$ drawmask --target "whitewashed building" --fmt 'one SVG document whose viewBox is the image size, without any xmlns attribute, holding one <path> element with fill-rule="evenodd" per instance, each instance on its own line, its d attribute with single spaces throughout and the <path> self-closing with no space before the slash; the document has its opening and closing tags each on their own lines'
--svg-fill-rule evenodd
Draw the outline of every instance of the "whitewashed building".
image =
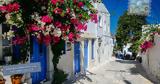
<svg viewBox="0 0 160 84">
<path fill-rule="evenodd" d="M 64 71 L 68 74 L 68 79 L 76 78 L 74 77 L 77 76 L 82 73 L 85 73 L 97 67 L 98 66 L 107 62 L 111 59 L 112 54 L 113 50 L 113 40 L 110 31 L 110 15 L 104 4 L 102 3 L 95 2 L 94 5 L 96 9 L 97 7 L 98 13 L 98 23 L 94 23 L 90 21 L 89 21 L 87 25 L 88 27 L 87 31 L 83 31 L 84 33 L 82 34 L 80 39 L 74 44 L 70 43 L 71 42 L 66 42 L 66 45 L 65 54 L 61 56 L 61 58 L 59 61 L 58 68 Z M 29 74 L 30 73 L 26 74 L 26 78 L 28 82 L 28 84 L 36 84 L 36 82 L 39 82 L 47 79 L 50 83 L 51 82 L 53 78 L 52 77 L 54 70 L 52 61 L 53 57 L 53 55 L 50 46 L 48 47 L 44 46 L 46 45 L 39 46 L 37 41 L 34 38 L 33 41 L 33 53 L 29 54 L 31 55 L 30 58 L 29 63 L 31 63 L 40 62 L 41 64 L 42 71 L 40 72 L 33 73 Z M 0 53 L 2 53 L 2 41 L 0 41 L 0 46 L 1 48 Z M 0 54 L 0 59 L 2 59 L 2 54 Z M 40 54 L 39 49 L 43 49 L 42 50 Z M 10 77 L 5 79 L 9 79 L 10 81 Z M 0 32 L 2 32 L 1 29 Z"/>
<path fill-rule="evenodd" d="M 98 12 L 98 23 L 94 23 L 90 21 L 88 22 L 87 27 L 88 25 L 87 31 L 83 31 L 84 33 L 82 34 L 80 39 L 75 44 L 71 44 L 68 42 L 66 42 L 66 54 L 63 55 L 60 60 L 58 66 L 58 68 L 63 70 L 64 71 L 69 75 L 68 78 L 73 78 L 78 75 L 82 73 L 85 73 L 95 68 L 101 64 L 103 64 L 109 61 L 111 58 L 113 50 L 113 40 L 110 31 L 110 15 L 107 9 L 103 3 L 99 3 L 97 2 L 95 3 L 94 4 L 95 8 L 97 8 Z"/>
</svg>

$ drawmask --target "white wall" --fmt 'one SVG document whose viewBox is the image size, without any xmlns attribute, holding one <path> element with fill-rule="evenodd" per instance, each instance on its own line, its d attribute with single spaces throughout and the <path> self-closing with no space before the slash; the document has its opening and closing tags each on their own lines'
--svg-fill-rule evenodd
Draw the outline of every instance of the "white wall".
<svg viewBox="0 0 160 84">
<path fill-rule="evenodd" d="M 62 55 L 60 59 L 57 67 L 62 70 L 66 72 L 68 74 L 68 78 L 69 78 L 73 77 L 74 69 L 74 64 L 73 66 L 74 62 L 73 64 L 74 60 L 74 52 L 73 54 L 74 48 L 72 44 L 72 48 L 71 51 L 66 51 L 66 54 Z"/>
<path fill-rule="evenodd" d="M 83 32 L 88 33 L 95 34 L 96 36 L 97 32 L 97 23 L 94 23 L 90 21 L 87 23 L 87 30 Z"/>
<path fill-rule="evenodd" d="M 148 49 L 146 53 L 142 53 L 142 65 L 144 68 L 148 73 L 149 74 L 151 74 L 155 77 L 153 78 L 156 82 L 157 80 L 155 79 L 159 79 L 160 80 L 160 36 L 155 36 L 155 46 L 151 47 L 153 48 Z M 160 83 L 160 81 L 158 82 Z"/>
<path fill-rule="evenodd" d="M 99 63 L 102 63 L 110 61 L 112 56 L 113 50 L 113 45 L 112 38 L 110 37 L 102 37 L 102 41 L 101 46 L 98 46 L 97 51 L 98 56 L 99 60 Z"/>
</svg>

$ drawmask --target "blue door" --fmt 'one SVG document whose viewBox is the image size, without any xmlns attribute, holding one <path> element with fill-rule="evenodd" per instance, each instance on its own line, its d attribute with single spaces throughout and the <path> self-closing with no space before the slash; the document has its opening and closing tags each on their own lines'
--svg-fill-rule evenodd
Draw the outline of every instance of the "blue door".
<svg viewBox="0 0 160 84">
<path fill-rule="evenodd" d="M 84 69 L 86 70 L 88 67 L 88 40 L 84 40 Z"/>
<path fill-rule="evenodd" d="M 80 42 L 75 42 L 74 45 L 74 66 L 75 74 L 80 72 L 80 68 L 81 70 L 80 65 Z"/>
<path fill-rule="evenodd" d="M 46 79 L 47 66 L 46 57 L 46 46 L 43 44 L 40 46 L 37 40 L 35 39 L 37 38 L 33 38 L 33 51 L 31 55 L 31 61 L 30 59 L 31 63 L 38 62 L 42 63 L 41 64 L 41 72 L 35 72 L 31 74 L 32 80 L 32 84 L 40 84 L 40 82 L 44 80 L 45 79 Z M 40 50 L 41 48 L 41 52 Z"/>
<path fill-rule="evenodd" d="M 95 42 L 93 38 L 92 40 L 92 59 L 94 59 L 94 42 Z"/>
</svg>

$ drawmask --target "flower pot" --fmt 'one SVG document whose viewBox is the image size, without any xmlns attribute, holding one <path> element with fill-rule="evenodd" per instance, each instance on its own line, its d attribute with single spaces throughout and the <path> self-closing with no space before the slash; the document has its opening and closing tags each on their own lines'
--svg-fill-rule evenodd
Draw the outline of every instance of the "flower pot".
<svg viewBox="0 0 160 84">
<path fill-rule="evenodd" d="M 23 75 L 19 74 L 17 75 L 15 75 L 11 76 L 11 78 L 12 84 L 21 84 L 22 83 L 22 79 Z"/>
<path fill-rule="evenodd" d="M 0 79 L 0 84 L 5 84 L 5 81 L 7 80 L 3 79 Z"/>
</svg>

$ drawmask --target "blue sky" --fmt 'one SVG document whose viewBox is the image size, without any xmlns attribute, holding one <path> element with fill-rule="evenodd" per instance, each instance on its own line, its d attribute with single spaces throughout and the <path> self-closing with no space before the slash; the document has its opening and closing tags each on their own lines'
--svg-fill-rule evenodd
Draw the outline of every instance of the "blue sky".
<svg viewBox="0 0 160 84">
<path fill-rule="evenodd" d="M 109 11 L 111 16 L 110 19 L 111 25 L 110 29 L 111 27 L 111 32 L 115 34 L 117 26 L 117 23 L 120 16 L 123 15 L 124 11 L 126 11 L 128 8 L 128 0 L 103 0 L 103 2 L 106 6 L 108 10 Z M 160 3 L 160 0 L 152 0 L 151 3 L 151 8 L 149 16 L 148 15 L 146 19 L 148 23 L 149 24 L 153 24 L 160 23 L 160 5 L 159 7 Z"/>
</svg>

